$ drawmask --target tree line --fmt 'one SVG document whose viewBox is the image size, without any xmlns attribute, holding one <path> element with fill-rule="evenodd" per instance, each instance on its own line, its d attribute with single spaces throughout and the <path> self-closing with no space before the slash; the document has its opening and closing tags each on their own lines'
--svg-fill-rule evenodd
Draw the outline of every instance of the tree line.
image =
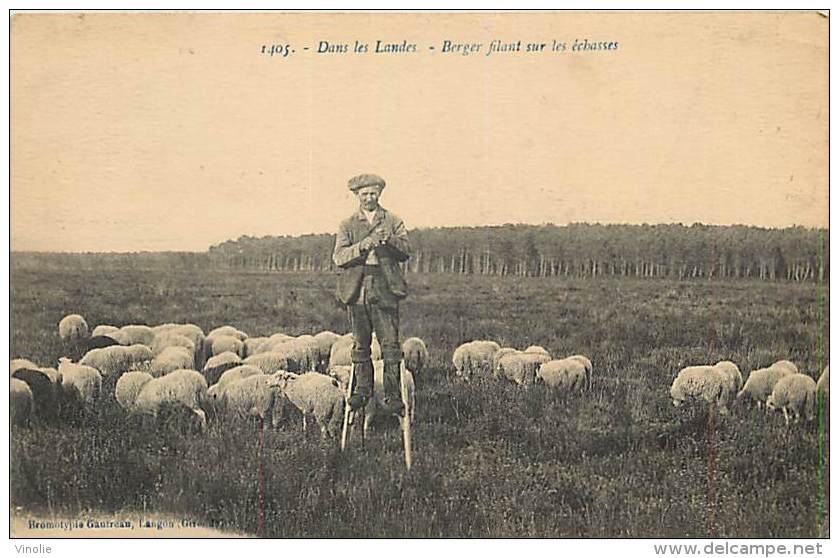
<svg viewBox="0 0 839 558">
<path fill-rule="evenodd" d="M 566 226 L 546 225 L 515 225 L 418 229 L 409 233 L 413 256 L 404 266 L 407 273 L 438 273 L 530 277 L 596 277 L 603 276 L 688 279 L 743 279 L 801 281 L 827 281 L 829 274 L 828 230 L 799 227 L 768 229 L 748 226 L 668 225 L 631 225 L 571 224 Z M 324 272 L 336 270 L 331 258 L 335 237 L 329 234 L 310 234 L 301 236 L 242 237 L 212 246 L 205 252 L 75 253 L 11 253 L 11 264 L 17 268 L 88 269 L 114 268 L 125 269 L 177 269 L 195 271 L 209 268 L 257 271 L 301 271 Z"/>
</svg>

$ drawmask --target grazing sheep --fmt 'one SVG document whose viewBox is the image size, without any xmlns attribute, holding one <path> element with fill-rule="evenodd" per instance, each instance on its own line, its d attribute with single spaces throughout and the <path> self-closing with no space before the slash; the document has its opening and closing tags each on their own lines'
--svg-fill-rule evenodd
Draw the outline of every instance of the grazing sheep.
<svg viewBox="0 0 839 558">
<path fill-rule="evenodd" d="M 194 356 L 184 347 L 173 346 L 166 348 L 151 361 L 150 372 L 153 377 L 160 377 L 176 370 L 183 369 L 190 369 L 194 361 Z"/>
<path fill-rule="evenodd" d="M 334 378 L 339 382 L 339 386 L 345 391 L 349 390 L 350 377 L 352 369 L 352 365 L 337 365 L 329 368 L 328 375 Z M 374 361 L 375 363 L 380 361 Z"/>
<path fill-rule="evenodd" d="M 498 363 L 498 368 L 499 376 L 507 379 L 521 386 L 528 386 L 535 383 L 536 373 L 539 367 L 543 364 L 551 360 L 550 356 L 539 352 L 531 353 L 518 352 L 507 354 L 500 359 Z"/>
<path fill-rule="evenodd" d="M 374 367 L 374 395 L 366 407 L 363 427 L 365 432 L 368 432 L 371 424 L 380 417 L 384 417 L 384 404 L 383 400 L 384 394 L 384 363 L 381 359 L 373 361 Z M 414 377 L 412 373 L 403 362 L 400 367 L 400 394 L 403 400 L 405 416 L 409 417 L 411 424 L 415 419 L 415 395 L 416 389 Z"/>
<path fill-rule="evenodd" d="M 223 387 L 227 384 L 255 375 L 264 375 L 265 373 L 257 367 L 244 364 L 230 369 L 224 372 L 218 380 L 217 385 Z"/>
<path fill-rule="evenodd" d="M 272 344 L 279 343 L 279 342 L 292 340 L 294 337 L 290 335 L 279 332 L 268 337 Z"/>
<path fill-rule="evenodd" d="M 241 341 L 243 341 L 248 338 L 248 335 L 245 333 L 232 326 L 225 325 L 216 328 L 211 331 L 207 334 L 207 338 L 221 336 L 231 336 L 236 338 Z"/>
<path fill-rule="evenodd" d="M 547 350 L 540 346 L 531 345 L 522 352 L 530 354 L 532 353 L 537 354 L 541 354 L 546 356 L 550 359 L 552 359 L 551 354 Z"/>
<path fill-rule="evenodd" d="M 38 365 L 27 359 L 20 358 L 16 359 L 12 359 L 10 362 L 10 377 L 13 376 L 16 371 L 24 369 L 35 370 L 39 370 L 40 368 Z"/>
<path fill-rule="evenodd" d="M 336 341 L 332 346 L 330 350 L 329 367 L 352 364 L 352 349 L 354 342 L 352 334 L 347 334 Z M 371 360 L 382 360 L 382 355 L 381 347 L 374 333 L 371 344 Z"/>
<path fill-rule="evenodd" d="M 278 388 L 293 405 L 303 413 L 303 429 L 305 433 L 307 415 L 313 415 L 321 430 L 322 437 L 333 436 L 340 432 L 345 398 L 345 393 L 339 386 L 337 380 L 323 374 L 312 372 L 299 375 L 291 372 L 279 371 L 269 377 L 268 386 Z"/>
<path fill-rule="evenodd" d="M 249 337 L 243 341 L 243 359 L 256 354 L 263 352 L 267 352 L 272 344 L 270 338 L 266 337 Z"/>
<path fill-rule="evenodd" d="M 456 375 L 468 380 L 475 374 L 481 374 L 487 377 L 491 375 L 492 367 L 492 359 L 494 355 L 501 347 L 495 342 L 479 340 L 465 343 L 456 348 L 452 357 L 452 361 L 455 367 Z"/>
<path fill-rule="evenodd" d="M 152 327 L 153 334 L 157 335 L 166 332 L 170 332 L 179 334 L 187 338 L 192 342 L 195 349 L 195 357 L 194 370 L 201 370 L 204 364 L 206 348 L 204 345 L 205 339 L 203 330 L 195 324 L 183 324 L 167 323 Z"/>
<path fill-rule="evenodd" d="M 778 368 L 786 370 L 793 374 L 798 373 L 799 371 L 796 365 L 792 362 L 788 360 L 779 360 L 772 364 L 769 368 Z"/>
<path fill-rule="evenodd" d="M 728 401 L 734 401 L 743 384 L 742 374 L 736 364 L 730 361 L 720 361 L 713 366 L 722 371 L 726 375 L 727 381 L 726 385 L 728 390 Z"/>
<path fill-rule="evenodd" d="M 80 361 L 79 364 L 90 366 L 98 370 L 104 378 L 111 376 L 117 377 L 123 373 L 143 366 L 147 366 L 153 357 L 151 349 L 144 345 L 137 344 L 129 346 L 117 345 L 95 349 L 87 352 Z"/>
<path fill-rule="evenodd" d="M 254 366 L 266 374 L 272 374 L 280 370 L 288 370 L 289 366 L 289 358 L 288 354 L 271 351 L 253 355 L 243 360 L 243 364 Z"/>
<path fill-rule="evenodd" d="M 816 382 L 809 375 L 797 373 L 791 373 L 780 378 L 775 385 L 771 394 L 766 400 L 766 405 L 768 410 L 782 409 L 787 426 L 790 421 L 790 412 L 796 422 L 802 417 L 811 422 L 815 417 L 816 403 Z"/>
<path fill-rule="evenodd" d="M 152 353 L 156 356 L 162 352 L 165 348 L 177 346 L 185 348 L 194 356 L 196 348 L 192 340 L 174 330 L 170 330 L 156 334 L 150 346 Z"/>
<path fill-rule="evenodd" d="M 582 361 L 573 357 L 568 357 L 563 359 L 551 360 L 540 365 L 536 373 L 536 381 L 544 383 L 547 386 L 558 391 L 568 393 L 574 391 L 581 391 L 588 386 L 586 367 Z"/>
<path fill-rule="evenodd" d="M 73 363 L 70 359 L 62 357 L 59 361 L 58 373 L 60 377 L 62 392 L 62 404 L 70 408 L 89 413 L 93 412 L 99 399 L 102 388 L 102 376 L 95 368 L 88 366 Z"/>
<path fill-rule="evenodd" d="M 173 405 L 186 407 L 199 418 L 202 429 L 206 429 L 206 414 L 201 408 L 206 399 L 208 387 L 205 379 L 198 371 L 181 369 L 157 378 L 149 378 L 144 381 L 138 380 L 142 386 L 131 401 L 132 391 L 127 390 L 123 392 L 122 397 L 125 404 L 121 403 L 131 414 L 150 415 L 156 419 L 161 410 L 166 406 Z"/>
<path fill-rule="evenodd" d="M 58 415 L 60 398 L 58 385 L 53 380 L 48 373 L 39 368 L 32 369 L 28 368 L 19 368 L 12 374 L 12 378 L 25 382 L 29 387 L 33 396 L 34 410 L 34 415 L 41 419 L 49 421 L 56 419 Z"/>
<path fill-rule="evenodd" d="M 313 340 L 303 339 L 299 338 L 276 344 L 272 346 L 271 353 L 284 355 L 286 359 L 286 365 L 283 369 L 289 371 L 300 373 L 315 371 L 317 359 L 317 347 Z"/>
<path fill-rule="evenodd" d="M 244 353 L 244 345 L 242 341 L 235 336 L 219 334 L 214 336 L 208 336 L 205 341 L 208 349 L 207 354 L 208 357 L 216 356 L 224 352 L 233 352 L 241 357 Z"/>
<path fill-rule="evenodd" d="M 119 328 L 115 326 L 111 325 L 106 325 L 98 325 L 93 329 L 91 333 L 91 337 L 104 336 L 119 330 Z"/>
<path fill-rule="evenodd" d="M 817 385 L 817 393 L 822 395 L 827 399 L 829 399 L 829 366 L 826 366 L 823 371 L 818 380 Z"/>
<path fill-rule="evenodd" d="M 89 331 L 88 324 L 82 316 L 77 314 L 70 314 L 61 319 L 58 325 L 59 329 L 59 336 L 64 343 L 77 343 L 89 338 Z"/>
<path fill-rule="evenodd" d="M 22 380 L 15 378 L 10 378 L 10 384 L 9 405 L 10 419 L 10 423 L 19 426 L 24 426 L 29 424 L 34 414 L 34 396 L 28 384 Z"/>
<path fill-rule="evenodd" d="M 284 397 L 278 390 L 269 386 L 269 376 L 260 373 L 229 382 L 219 387 L 214 399 L 216 408 L 219 412 L 237 418 L 243 418 L 256 417 L 264 421 L 270 421 L 271 425 L 277 427 L 283 415 L 282 408 Z"/>
<path fill-rule="evenodd" d="M 317 371 L 324 372 L 328 369 L 331 351 L 332 346 L 342 337 L 338 334 L 331 331 L 322 331 L 313 336 L 317 345 L 318 351 Z"/>
<path fill-rule="evenodd" d="M 126 346 L 140 344 L 147 346 L 151 345 L 154 339 L 155 333 L 152 328 L 146 325 L 127 325 L 122 327 L 117 331 L 109 333 L 108 336 L 113 338 L 121 344 Z"/>
<path fill-rule="evenodd" d="M 593 368 L 591 360 L 587 357 L 583 355 L 577 354 L 579 355 L 573 355 L 565 358 L 576 360 L 582 364 L 585 368 L 587 389 L 591 389 L 593 384 L 592 375 Z"/>
<path fill-rule="evenodd" d="M 738 406 L 743 402 L 749 399 L 756 402 L 759 409 L 771 394 L 776 384 L 781 378 L 794 373 L 788 367 L 784 366 L 777 367 L 774 365 L 769 367 L 752 371 L 741 389 L 737 394 L 736 398 L 736 402 Z"/>
<path fill-rule="evenodd" d="M 702 399 L 718 407 L 721 414 L 728 414 L 727 406 L 729 401 L 728 380 L 727 374 L 721 370 L 712 366 L 689 366 L 681 370 L 671 385 L 670 392 L 674 406 L 678 407 L 686 401 L 692 399 L 696 400 Z"/>
<path fill-rule="evenodd" d="M 403 356 L 405 367 L 409 370 L 416 376 L 421 376 L 426 365 L 429 359 L 429 355 L 427 347 L 424 341 L 418 337 L 410 337 L 403 342 L 402 347 Z"/>
<path fill-rule="evenodd" d="M 120 407 L 127 411 L 131 410 L 137 397 L 144 386 L 154 378 L 149 373 L 140 371 L 133 371 L 125 373 L 117 380 L 114 393 L 116 400 Z"/>
<path fill-rule="evenodd" d="M 242 359 L 236 354 L 232 352 L 224 352 L 209 359 L 206 363 L 203 370 L 203 374 L 208 381 L 208 385 L 212 385 L 217 382 L 222 375 L 228 370 L 238 367 L 242 364 Z"/>
</svg>

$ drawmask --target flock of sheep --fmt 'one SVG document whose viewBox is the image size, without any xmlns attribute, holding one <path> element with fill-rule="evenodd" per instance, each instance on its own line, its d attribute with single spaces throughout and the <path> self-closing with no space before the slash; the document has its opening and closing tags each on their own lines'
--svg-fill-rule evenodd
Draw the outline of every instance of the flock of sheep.
<svg viewBox="0 0 839 558">
<path fill-rule="evenodd" d="M 57 369 L 41 367 L 27 359 L 13 359 L 10 364 L 10 413 L 13 424 L 27 424 L 34 417 L 47 420 L 62 413 L 91 413 L 103 397 L 112 397 L 128 414 L 157 418 L 165 408 L 178 408 L 197 418 L 203 430 L 209 420 L 223 420 L 235 417 L 258 417 L 274 427 L 294 408 L 301 413 L 304 432 L 308 417 L 314 418 L 324 437 L 339 433 L 350 376 L 352 336 L 325 331 L 314 335 L 290 336 L 280 332 L 267 337 L 252 337 L 230 325 L 218 327 L 207 334 L 193 324 L 131 325 L 120 327 L 100 325 L 90 331 L 83 317 L 74 313 L 60 320 L 58 333 L 65 344 L 87 350 L 77 364 L 62 356 Z M 766 368 L 752 371 L 745 383 L 738 367 L 728 360 L 705 366 L 689 366 L 680 371 L 669 389 L 675 407 L 689 400 L 704 400 L 725 413 L 735 404 L 751 401 L 770 410 L 781 410 L 786 420 L 814 419 L 818 396 L 829 397 L 829 371 L 826 366 L 818 381 L 798 371 L 794 363 L 783 359 Z M 521 351 L 481 339 L 460 345 L 451 356 L 456 375 L 466 380 L 479 376 L 503 379 L 525 387 L 538 384 L 567 394 L 592 388 L 592 362 L 581 354 L 554 360 L 547 350 L 535 345 Z M 422 375 L 429 358 L 426 344 L 416 336 L 404 341 L 401 387 L 409 419 L 415 419 L 415 375 Z M 377 395 L 383 392 L 381 349 L 374 335 L 372 350 Z M 365 414 L 364 429 L 380 414 L 381 402 L 374 397 Z"/>
<path fill-rule="evenodd" d="M 205 429 L 208 420 L 256 416 L 275 427 L 293 408 L 301 412 L 304 431 L 309 417 L 314 418 L 323 436 L 336 435 L 341 425 L 351 362 L 352 337 L 327 331 L 295 337 L 280 333 L 265 337 L 251 337 L 232 326 L 222 326 L 206 334 L 193 324 L 131 325 L 120 327 L 100 325 L 90 331 L 83 317 L 73 313 L 59 322 L 59 335 L 67 347 L 82 347 L 86 351 L 77 364 L 62 356 L 57 369 L 39 366 L 30 360 L 20 358 L 10 361 L 10 413 L 13 424 L 27 424 L 35 417 L 48 421 L 62 414 L 92 412 L 104 397 L 112 397 L 128 414 L 155 419 L 166 409 L 186 410 Z M 426 344 L 418 337 L 403 342 L 402 388 L 410 418 L 415 415 L 414 374 L 421 374 L 428 359 Z M 382 393 L 381 349 L 375 338 L 372 349 L 378 394 Z M 374 397 L 365 416 L 364 429 L 376 418 L 381 402 Z"/>
</svg>

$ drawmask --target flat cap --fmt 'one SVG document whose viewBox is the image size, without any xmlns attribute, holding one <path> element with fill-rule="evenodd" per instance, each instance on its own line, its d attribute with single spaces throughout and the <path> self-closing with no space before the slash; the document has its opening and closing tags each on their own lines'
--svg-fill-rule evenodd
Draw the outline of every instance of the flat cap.
<svg viewBox="0 0 839 558">
<path fill-rule="evenodd" d="M 351 191 L 356 192 L 360 189 L 369 186 L 379 186 L 382 190 L 385 186 L 385 180 L 379 176 L 374 174 L 362 174 L 351 178 L 348 182 L 348 186 Z"/>
</svg>

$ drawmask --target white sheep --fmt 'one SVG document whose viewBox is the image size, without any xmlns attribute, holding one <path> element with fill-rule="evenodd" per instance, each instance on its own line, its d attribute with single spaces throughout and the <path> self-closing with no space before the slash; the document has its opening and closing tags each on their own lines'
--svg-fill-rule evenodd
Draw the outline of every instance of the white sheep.
<svg viewBox="0 0 839 558">
<path fill-rule="evenodd" d="M 508 355 L 512 354 L 516 354 L 520 352 L 517 349 L 509 347 L 503 347 L 498 350 L 493 354 L 491 362 L 491 372 L 493 377 L 496 378 L 500 377 L 501 372 L 499 364 L 502 358 Z"/>
<path fill-rule="evenodd" d="M 196 370 L 200 370 L 204 364 L 206 348 L 204 347 L 205 337 L 202 329 L 194 324 L 167 323 L 152 327 L 152 332 L 156 335 L 167 332 L 176 333 L 188 338 L 193 343 L 195 355 L 195 361 L 194 366 Z"/>
<path fill-rule="evenodd" d="M 289 357 L 286 353 L 270 352 L 265 352 L 253 355 L 243 360 L 243 364 L 250 365 L 260 369 L 264 374 L 272 374 L 280 370 L 288 370 L 289 366 Z"/>
<path fill-rule="evenodd" d="M 728 398 L 729 401 L 734 401 L 743 384 L 743 378 L 741 373 L 736 364 L 730 361 L 720 361 L 713 366 L 722 371 L 726 376 L 727 380 Z"/>
<path fill-rule="evenodd" d="M 157 378 L 148 377 L 143 383 L 132 402 L 130 398 L 131 392 L 123 393 L 124 406 L 131 414 L 150 415 L 156 419 L 159 413 L 165 406 L 172 405 L 183 406 L 190 410 L 199 418 L 202 429 L 206 428 L 206 412 L 201 408 L 206 399 L 208 387 L 205 379 L 198 371 L 181 369 Z"/>
<path fill-rule="evenodd" d="M 147 382 L 151 381 L 153 378 L 148 372 L 140 371 L 132 371 L 124 373 L 120 376 L 116 383 L 114 392 L 115 398 L 120 407 L 127 411 L 131 410 L 138 395 Z"/>
<path fill-rule="evenodd" d="M 208 359 L 203 368 L 203 374 L 207 380 L 209 385 L 215 384 L 218 380 L 226 371 L 239 366 L 242 364 L 242 359 L 236 354 L 232 352 L 224 352 Z"/>
<path fill-rule="evenodd" d="M 29 424 L 34 414 L 34 398 L 31 390 L 27 383 L 16 378 L 10 378 L 10 384 L 9 407 L 10 419 L 10 423 L 21 426 Z"/>
<path fill-rule="evenodd" d="M 318 360 L 317 367 L 319 371 L 324 371 L 328 368 L 331 349 L 335 342 L 342 338 L 340 335 L 331 331 L 323 331 L 314 335 L 314 339 L 317 345 L 318 351 Z"/>
<path fill-rule="evenodd" d="M 272 343 L 269 337 L 249 337 L 243 341 L 243 358 L 247 358 L 249 356 L 263 352 L 267 352 Z"/>
<path fill-rule="evenodd" d="M 88 413 L 92 412 L 99 400 L 102 388 L 102 377 L 98 370 L 92 367 L 73 363 L 70 359 L 63 357 L 59 359 L 58 373 L 62 390 L 63 398 L 62 404 L 84 411 Z"/>
<path fill-rule="evenodd" d="M 317 363 L 317 345 L 313 340 L 296 338 L 288 341 L 278 343 L 273 345 L 270 352 L 276 354 L 284 355 L 286 359 L 286 364 L 283 369 L 289 371 L 300 373 L 311 371 L 315 371 Z"/>
<path fill-rule="evenodd" d="M 334 378 L 339 382 L 339 386 L 345 391 L 349 390 L 350 377 L 352 369 L 352 364 L 348 365 L 338 365 L 330 367 L 328 371 L 328 375 Z"/>
<path fill-rule="evenodd" d="M 122 345 L 131 345 L 140 344 L 150 346 L 154 339 L 155 333 L 152 328 L 146 325 L 127 325 L 122 327 L 117 331 L 112 332 L 107 335 L 116 340 Z"/>
<path fill-rule="evenodd" d="M 235 337 L 241 341 L 243 341 L 248 338 L 247 334 L 230 325 L 225 325 L 216 328 L 209 332 L 206 337 L 225 336 L 231 336 Z"/>
<path fill-rule="evenodd" d="M 224 372 L 220 377 L 216 385 L 223 387 L 227 384 L 246 378 L 256 375 L 264 375 L 264 372 L 258 368 L 250 365 L 241 365 L 234 368 L 232 368 Z"/>
<path fill-rule="evenodd" d="M 206 352 L 207 357 L 216 356 L 224 352 L 231 352 L 235 353 L 241 357 L 244 353 L 244 345 L 242 341 L 236 337 L 231 335 L 218 334 L 209 336 L 204 340 L 208 348 Z"/>
<path fill-rule="evenodd" d="M 109 334 L 119 330 L 119 328 L 115 326 L 111 325 L 102 324 L 96 326 L 91 333 L 91 337 L 96 337 L 109 335 Z"/>
<path fill-rule="evenodd" d="M 354 342 L 352 334 L 346 334 L 336 341 L 332 346 L 330 350 L 329 367 L 341 365 L 348 365 L 352 364 L 352 350 Z M 380 344 L 373 333 L 371 345 L 371 360 L 378 360 L 382 359 L 382 353 Z"/>
<path fill-rule="evenodd" d="M 782 409 L 787 426 L 790 421 L 790 414 L 792 414 L 796 422 L 802 417 L 809 421 L 815 419 L 816 401 L 816 383 L 809 375 L 798 373 L 790 373 L 779 379 L 775 385 L 771 394 L 766 400 L 766 405 L 768 410 Z"/>
<path fill-rule="evenodd" d="M 526 353 L 522 352 L 518 352 L 505 355 L 498 361 L 498 368 L 499 376 L 508 380 L 521 386 L 528 386 L 535 383 L 536 375 L 538 368 L 543 364 L 551 360 L 550 356 L 539 352 Z"/>
<path fill-rule="evenodd" d="M 36 364 L 28 359 L 20 358 L 10 360 L 10 376 L 12 376 L 19 370 L 29 369 L 30 370 L 38 370 L 41 368 Z"/>
<path fill-rule="evenodd" d="M 280 371 L 270 376 L 268 386 L 280 389 L 283 394 L 303 415 L 303 429 L 305 433 L 307 415 L 313 415 L 320 428 L 322 437 L 333 436 L 340 432 L 343 415 L 345 394 L 335 379 L 320 373 L 310 372 L 299 375 L 291 372 Z"/>
<path fill-rule="evenodd" d="M 295 338 L 292 336 L 284 333 L 278 332 L 269 336 L 268 340 L 269 339 L 272 344 L 278 343 L 284 341 L 288 341 Z"/>
<path fill-rule="evenodd" d="M 794 373 L 787 366 L 781 366 L 777 367 L 774 365 L 767 368 L 759 369 L 752 371 L 741 389 L 737 394 L 735 402 L 739 405 L 746 400 L 751 400 L 756 402 L 759 409 L 771 394 L 776 384 L 781 378 Z"/>
<path fill-rule="evenodd" d="M 546 355 L 549 359 L 553 359 L 550 353 L 545 348 L 536 345 L 532 345 L 528 347 L 522 352 L 530 354 L 532 353 Z"/>
<path fill-rule="evenodd" d="M 820 376 L 817 383 L 817 393 L 822 395 L 827 399 L 829 399 L 829 366 L 826 366 Z"/>
<path fill-rule="evenodd" d="M 178 332 L 174 330 L 170 330 L 156 334 L 150 346 L 152 352 L 155 356 L 159 354 L 166 348 L 176 346 L 186 348 L 194 356 L 196 348 L 192 340 Z"/>
<path fill-rule="evenodd" d="M 282 417 L 282 407 L 284 396 L 275 388 L 269 385 L 270 376 L 259 373 L 229 382 L 217 388 L 215 396 L 217 410 L 232 417 L 243 418 L 256 417 L 264 421 L 270 421 L 272 426 L 276 427 Z"/>
<path fill-rule="evenodd" d="M 674 407 L 678 407 L 686 401 L 702 399 L 713 405 L 717 406 L 721 414 L 727 414 L 729 401 L 728 380 L 727 374 L 721 370 L 712 366 L 702 365 L 704 366 L 690 366 L 682 369 L 672 383 L 670 393 Z"/>
<path fill-rule="evenodd" d="M 566 393 L 574 391 L 581 391 L 588 386 L 586 368 L 583 362 L 578 359 L 571 357 L 568 358 L 551 360 L 540 365 L 536 373 L 536 380 L 555 390 Z"/>
<path fill-rule="evenodd" d="M 591 390 L 593 383 L 592 376 L 593 368 L 591 360 L 584 355 L 578 354 L 567 357 L 565 358 L 569 359 L 573 359 L 578 361 L 584 366 L 586 374 L 586 379 L 587 389 Z"/>
<path fill-rule="evenodd" d="M 88 325 L 84 318 L 80 315 L 76 314 L 70 314 L 61 319 L 58 325 L 59 329 L 59 335 L 62 341 L 66 343 L 78 343 L 90 337 Z"/>
<path fill-rule="evenodd" d="M 150 366 L 150 372 L 153 377 L 160 377 L 176 370 L 183 369 L 190 369 L 194 362 L 194 357 L 190 351 L 183 347 L 174 346 L 167 347 L 152 360 Z"/>
<path fill-rule="evenodd" d="M 798 373 L 799 371 L 796 365 L 792 362 L 788 360 L 779 360 L 772 364 L 769 368 L 777 368 L 784 369 L 793 374 Z"/>
<path fill-rule="evenodd" d="M 118 345 L 90 350 L 84 355 L 79 364 L 90 366 L 98 370 L 103 377 L 118 376 L 123 373 L 147 365 L 154 358 L 151 351 L 147 346 L 138 344 L 129 346 Z"/>
<path fill-rule="evenodd" d="M 429 353 L 425 343 L 420 337 L 410 337 L 403 342 L 402 347 L 403 356 L 405 367 L 417 376 L 421 376 L 429 360 Z"/>
<path fill-rule="evenodd" d="M 465 343 L 456 348 L 453 354 L 452 359 L 455 369 L 457 375 L 468 380 L 475 374 L 481 374 L 487 377 L 491 375 L 492 365 L 492 356 L 501 348 L 495 341 L 489 341 L 479 340 Z"/>
</svg>

